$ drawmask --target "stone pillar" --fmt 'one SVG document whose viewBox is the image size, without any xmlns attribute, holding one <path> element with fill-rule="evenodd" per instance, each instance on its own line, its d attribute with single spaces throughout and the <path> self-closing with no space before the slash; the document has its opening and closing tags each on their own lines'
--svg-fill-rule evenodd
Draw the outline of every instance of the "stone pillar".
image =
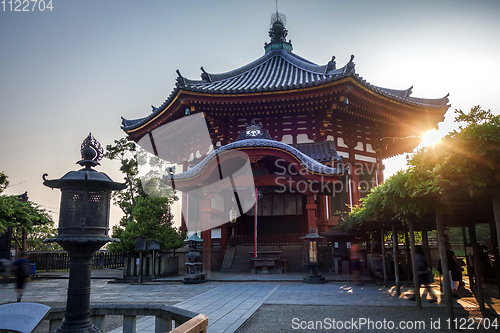
<svg viewBox="0 0 500 333">
<path fill-rule="evenodd" d="M 306 206 L 308 221 L 308 230 L 311 230 L 312 227 L 316 233 L 317 232 L 316 213 L 316 206 L 314 198 L 314 194 L 308 194 L 307 197 L 307 202 Z"/>
</svg>

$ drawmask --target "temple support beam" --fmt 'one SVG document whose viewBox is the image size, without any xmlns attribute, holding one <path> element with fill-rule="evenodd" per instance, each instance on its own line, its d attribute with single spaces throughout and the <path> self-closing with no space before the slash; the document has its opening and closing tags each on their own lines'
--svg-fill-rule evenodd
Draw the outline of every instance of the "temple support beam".
<svg viewBox="0 0 500 333">
<path fill-rule="evenodd" d="M 395 225 L 392 225 L 392 235 L 393 247 L 394 267 L 395 275 L 396 289 L 397 295 L 400 296 L 401 294 L 400 276 L 399 265 L 399 243 L 398 236 L 396 230 Z"/>
<path fill-rule="evenodd" d="M 443 276 L 442 287 L 444 294 L 445 301 L 447 313 L 448 318 L 452 320 L 455 318 L 454 315 L 453 303 L 451 289 L 451 284 L 450 277 L 448 273 L 449 269 L 447 253 L 443 222 L 442 217 L 439 213 L 436 213 L 436 223 L 438 236 L 439 250 L 441 260 L 442 276 Z M 440 300 L 443 302 L 443 299 Z"/>
<path fill-rule="evenodd" d="M 475 224 L 469 225 L 469 231 L 470 239 L 473 251 L 474 272 L 476 279 L 476 293 L 475 295 L 481 311 L 485 311 L 484 298 L 483 287 L 481 269 L 481 265 L 479 256 L 477 240 L 476 233 L 476 228 Z"/>
<path fill-rule="evenodd" d="M 384 229 L 383 224 L 380 230 L 381 247 L 382 261 L 382 270 L 384 285 L 384 287 L 387 287 L 388 285 L 386 261 L 386 255 L 384 241 Z"/>
<path fill-rule="evenodd" d="M 421 300 L 420 295 L 420 284 L 418 274 L 418 267 L 416 261 L 416 253 L 414 229 L 414 221 L 410 219 L 409 224 L 409 234 L 411 250 L 411 254 L 413 274 L 414 290 L 414 295 L 417 307 L 420 311 L 422 308 Z"/>
<path fill-rule="evenodd" d="M 496 258 L 500 257 L 500 245 L 499 247 L 500 241 L 500 193 L 496 193 L 492 198 L 494 214 L 495 221 L 496 235 L 496 242 L 497 246 L 495 250 L 496 254 L 495 258 Z M 499 286 L 499 296 L 500 294 L 500 275 L 497 279 Z M 492 238 L 494 238 L 494 234 L 491 234 Z M 497 260 L 497 266 L 500 265 Z M 495 242 L 492 243 L 495 244 Z M 499 271 L 498 269 L 497 272 Z"/>
</svg>

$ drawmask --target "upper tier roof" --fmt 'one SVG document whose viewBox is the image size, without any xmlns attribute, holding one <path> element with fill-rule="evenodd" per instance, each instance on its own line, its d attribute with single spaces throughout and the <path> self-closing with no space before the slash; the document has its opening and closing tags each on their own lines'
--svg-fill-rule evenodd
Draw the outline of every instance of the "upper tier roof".
<svg viewBox="0 0 500 333">
<path fill-rule="evenodd" d="M 345 67 L 334 69 L 333 63 L 321 66 L 313 63 L 283 49 L 276 49 L 268 52 L 260 58 L 251 63 L 230 72 L 219 74 L 209 74 L 202 69 L 202 80 L 191 80 L 178 76 L 176 87 L 186 90 L 206 93 L 223 94 L 230 94 L 247 93 L 288 90 L 318 85 L 348 76 L 354 71 L 354 64 L 351 60 Z"/>
<path fill-rule="evenodd" d="M 346 65 L 337 69 L 334 56 L 326 65 L 318 65 L 297 55 L 292 52 L 291 42 L 286 41 L 287 31 L 284 27 L 283 20 L 277 13 L 272 22 L 272 27 L 269 32 L 271 43 L 266 43 L 264 55 L 256 60 L 237 69 L 225 73 L 217 74 L 207 73 L 202 66 L 201 80 L 194 80 L 183 77 L 178 69 L 176 86 L 159 108 L 153 107 L 153 111 L 149 116 L 139 119 L 132 120 L 122 119 L 122 129 L 126 131 L 134 130 L 163 112 L 175 99 L 181 91 L 189 94 L 189 92 L 209 94 L 213 95 L 246 94 L 280 91 L 290 91 L 298 89 L 323 85 L 349 77 L 355 80 L 363 87 L 377 94 L 402 103 L 419 108 L 442 110 L 447 110 L 448 95 L 442 98 L 434 99 L 426 99 L 411 97 L 412 88 L 401 90 L 389 89 L 376 86 L 366 81 L 355 72 L 354 55 Z"/>
</svg>

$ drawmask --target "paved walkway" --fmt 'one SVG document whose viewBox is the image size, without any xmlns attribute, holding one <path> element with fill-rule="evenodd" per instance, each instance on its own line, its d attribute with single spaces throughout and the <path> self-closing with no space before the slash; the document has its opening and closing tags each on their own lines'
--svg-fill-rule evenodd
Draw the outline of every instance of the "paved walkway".
<svg viewBox="0 0 500 333">
<path fill-rule="evenodd" d="M 358 286 L 341 280 L 349 280 L 349 276 L 324 275 L 333 282 L 320 285 L 305 284 L 300 281 L 304 274 L 272 274 L 268 275 L 232 274 L 211 273 L 210 278 L 231 282 L 215 281 L 197 285 L 183 285 L 175 281 L 175 278 L 141 285 L 117 284 L 108 284 L 109 278 L 119 275 L 120 271 L 93 271 L 91 303 L 152 303 L 167 304 L 207 315 L 209 319 L 208 333 L 234 332 L 263 305 L 267 307 L 294 306 L 352 307 L 387 308 L 387 316 L 397 316 L 393 309 L 415 309 L 415 303 L 404 298 L 406 293 L 412 292 L 407 288 L 402 288 L 402 297 L 397 296 L 393 287 L 386 288 L 372 284 Z M 43 279 L 30 281 L 23 301 L 43 303 L 52 306 L 65 306 L 68 280 L 60 277 L 59 279 Z M 137 333 L 154 333 L 154 317 L 145 317 L 137 320 Z M 0 286 L 0 304 L 15 301 L 13 286 Z M 456 308 L 478 308 L 471 297 L 466 297 L 454 302 Z M 433 304 L 423 301 L 422 306 L 430 311 L 444 308 L 444 304 Z M 493 301 L 491 306 L 500 312 L 500 303 L 498 298 L 491 298 Z M 121 318 L 117 318 L 118 322 L 114 327 L 119 327 Z M 122 332 L 121 327 L 110 332 Z M 359 311 L 360 316 L 364 310 Z"/>
<path fill-rule="evenodd" d="M 258 283 L 227 283 L 190 299 L 175 304 L 174 306 L 207 315 L 209 319 L 208 333 L 233 333 L 263 305 L 338 306 L 357 306 L 375 308 L 381 308 L 385 307 L 392 313 L 395 309 L 403 307 L 412 311 L 415 309 L 415 303 L 405 298 L 413 292 L 408 288 L 403 288 L 401 297 L 397 296 L 394 288 L 386 288 L 374 285 L 359 286 L 350 284 L 338 283 L 331 283 L 315 285 L 284 281 L 278 284 Z M 137 322 L 137 333 L 154 333 L 154 317 L 146 317 Z M 477 305 L 464 299 L 465 300 L 454 300 L 454 307 L 458 309 L 478 309 Z M 439 309 L 444 310 L 445 305 L 425 302 L 425 298 L 421 305 L 427 309 Z M 112 331 L 112 333 L 121 333 L 121 328 Z M 390 313 L 386 313 L 386 317 L 392 317 Z"/>
</svg>

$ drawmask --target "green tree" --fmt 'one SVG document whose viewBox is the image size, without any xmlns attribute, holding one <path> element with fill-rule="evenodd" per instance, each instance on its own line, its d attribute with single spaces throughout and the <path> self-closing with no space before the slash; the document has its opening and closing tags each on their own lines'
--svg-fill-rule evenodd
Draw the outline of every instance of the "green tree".
<svg viewBox="0 0 500 333">
<path fill-rule="evenodd" d="M 106 149 L 105 158 L 121 161 L 121 170 L 125 174 L 131 187 L 126 191 L 117 192 L 112 199 L 122 209 L 124 216 L 118 225 L 112 227 L 112 236 L 121 240 L 121 242 L 109 244 L 110 251 L 119 252 L 135 251 L 135 237 L 144 236 L 149 241 L 153 239 L 159 241 L 162 250 L 178 248 L 184 245 L 183 241 L 185 234 L 173 227 L 173 215 L 170 207 L 177 198 L 173 190 L 159 181 L 160 174 L 158 170 L 165 169 L 166 165 L 159 158 L 149 155 L 134 144 L 123 138 L 114 141 L 114 145 L 108 145 Z M 141 178 L 145 180 L 144 187 L 138 171 L 143 167 L 150 171 Z"/>
<path fill-rule="evenodd" d="M 0 171 L 0 193 L 1 193 L 8 187 L 9 183 L 7 175 L 2 171 Z"/>
<path fill-rule="evenodd" d="M 44 230 L 48 230 L 54 223 L 52 219 L 46 210 L 33 202 L 20 200 L 17 196 L 0 196 L 0 232 L 3 232 L 11 227 L 12 231 L 14 245 L 20 248 L 23 248 L 22 239 L 24 233 L 28 239 L 35 234 L 39 234 Z M 27 247 L 29 249 L 35 249 Z"/>
<path fill-rule="evenodd" d="M 55 228 L 54 223 L 51 219 L 48 223 L 34 226 L 31 231 L 27 236 L 27 250 L 32 251 L 58 251 L 63 250 L 59 244 L 55 243 L 44 243 L 43 240 L 47 238 L 54 238 L 58 235 L 58 231 L 56 227 Z"/>
<path fill-rule="evenodd" d="M 42 250 L 61 249 L 57 244 L 46 244 L 42 243 L 43 239 L 57 236 L 57 230 L 54 226 L 54 222 L 48 212 L 41 206 L 31 201 L 26 200 L 14 195 L 15 196 L 0 196 L 0 233 L 5 232 L 9 227 L 12 231 L 13 246 L 16 247 L 26 250 Z M 0 193 L 9 185 L 8 177 L 4 172 L 0 172 Z M 27 241 L 27 248 L 23 249 L 22 241 L 24 235 Z"/>
<path fill-rule="evenodd" d="M 460 110 L 456 110 L 457 115 L 455 121 L 461 124 L 458 129 L 449 133 L 439 145 L 422 149 L 409 160 L 409 169 L 399 172 L 371 191 L 358 208 L 354 208 L 346 221 L 339 226 L 348 230 L 363 228 L 363 224 L 377 221 L 399 220 L 403 222 L 407 222 L 412 219 L 417 221 L 434 212 L 439 201 L 439 196 L 445 191 L 465 186 L 476 188 L 492 186 L 497 186 L 500 181 L 500 175 L 498 171 L 500 167 L 500 116 L 495 116 L 489 111 L 482 110 L 479 106 L 475 106 L 467 114 Z"/>
</svg>

